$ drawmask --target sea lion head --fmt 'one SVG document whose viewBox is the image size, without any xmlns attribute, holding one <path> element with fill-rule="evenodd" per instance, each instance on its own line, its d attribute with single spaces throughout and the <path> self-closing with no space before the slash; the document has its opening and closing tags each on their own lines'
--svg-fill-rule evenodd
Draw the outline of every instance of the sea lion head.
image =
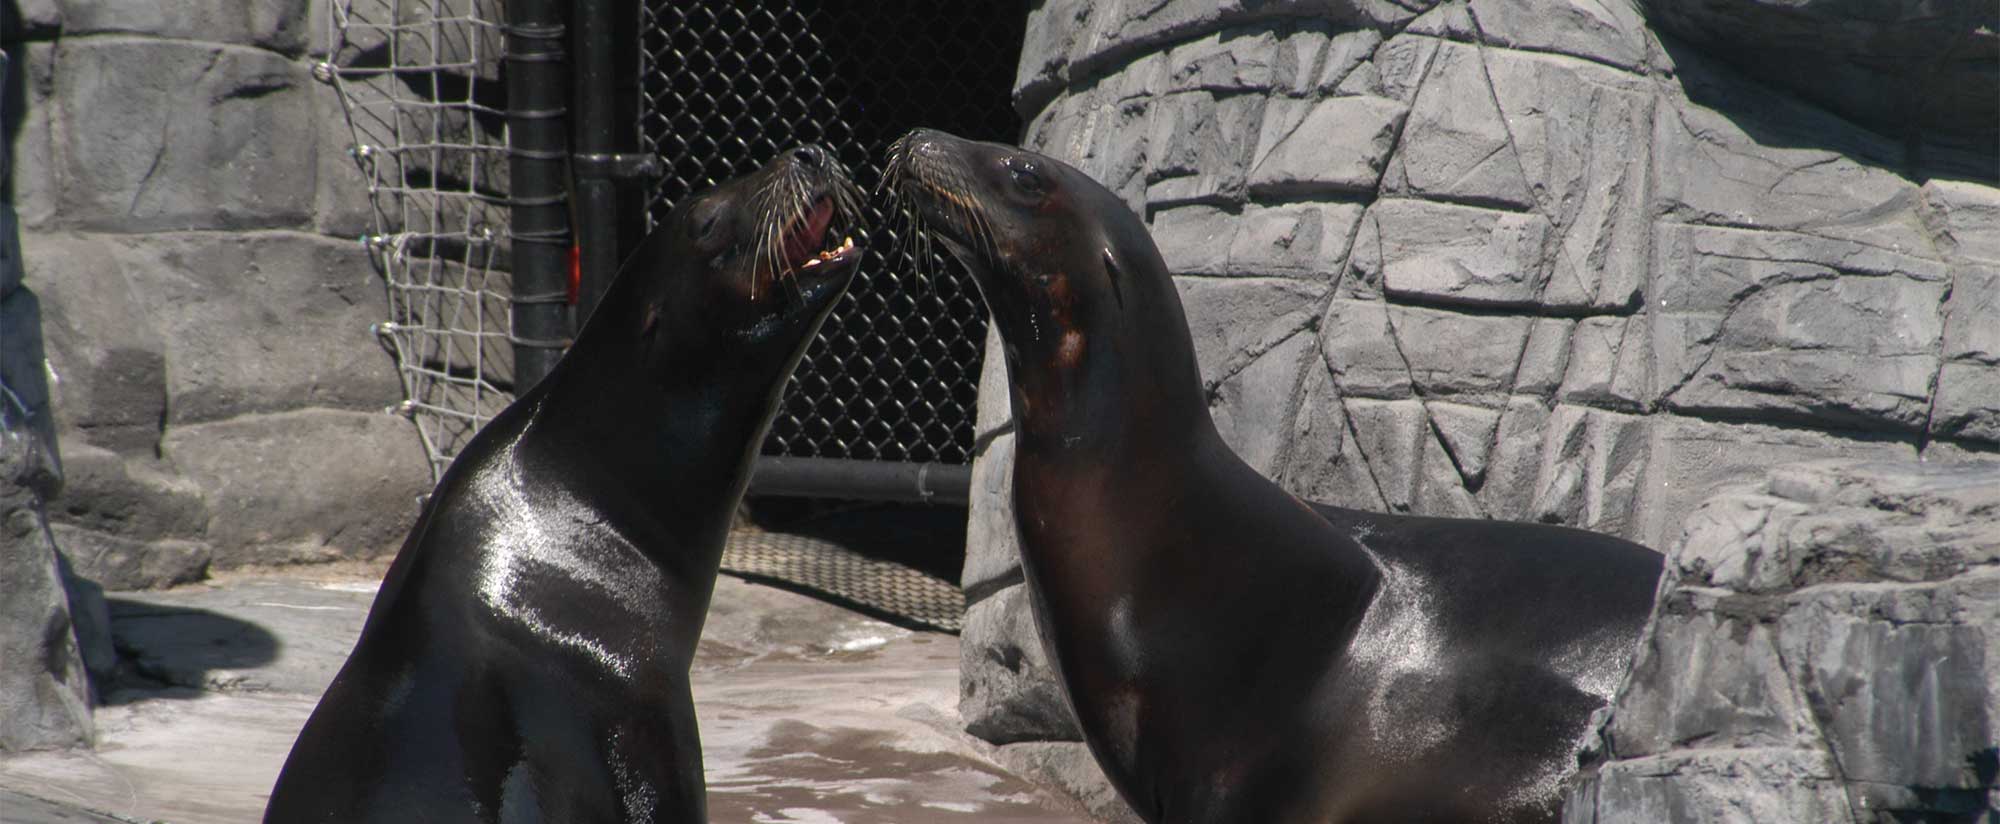
<svg viewBox="0 0 2000 824">
<path fill-rule="evenodd" d="M 1176 396 L 1198 385 L 1184 314 L 1164 263 L 1143 222 L 1117 195 L 1070 165 L 1035 152 L 1002 144 L 971 141 L 923 128 L 901 137 L 891 148 L 884 183 L 921 225 L 969 268 L 1001 332 L 1015 385 L 1029 384 L 1027 402 L 1055 390 L 1073 397 L 1081 387 L 1098 394 L 1150 388 Z"/>
<path fill-rule="evenodd" d="M 830 151 L 810 144 L 783 153 L 758 170 L 681 200 L 627 262 L 618 282 L 605 297 L 605 336 L 641 343 L 656 370 L 700 380 L 719 371 L 766 373 L 778 363 L 788 370 L 851 281 L 864 249 L 850 238 L 862 212 L 862 195 Z M 596 333 L 601 321 L 594 315 L 583 337 Z"/>
</svg>

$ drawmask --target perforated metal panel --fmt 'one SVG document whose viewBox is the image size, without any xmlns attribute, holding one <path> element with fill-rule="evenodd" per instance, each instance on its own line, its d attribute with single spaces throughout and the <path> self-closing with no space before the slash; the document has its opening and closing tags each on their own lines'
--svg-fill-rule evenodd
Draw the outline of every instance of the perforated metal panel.
<svg viewBox="0 0 2000 824">
<path fill-rule="evenodd" d="M 830 4 L 709 0 L 649 0 L 642 5 L 640 135 L 643 146 L 661 157 L 667 170 L 648 195 L 648 227 L 664 217 L 677 199 L 753 169 L 790 146 L 813 141 L 833 149 L 865 188 L 876 186 L 888 144 L 911 127 L 925 125 L 980 139 L 1014 142 L 1021 128 L 1009 97 L 1027 15 L 1023 4 L 904 2 Z M 982 356 L 986 315 L 968 275 L 954 262 L 935 255 L 927 262 L 899 245 L 882 203 L 876 201 L 863 242 L 869 247 L 852 290 L 837 306 L 795 374 L 764 451 L 772 455 L 950 463 L 969 463 L 976 389 Z"/>
</svg>

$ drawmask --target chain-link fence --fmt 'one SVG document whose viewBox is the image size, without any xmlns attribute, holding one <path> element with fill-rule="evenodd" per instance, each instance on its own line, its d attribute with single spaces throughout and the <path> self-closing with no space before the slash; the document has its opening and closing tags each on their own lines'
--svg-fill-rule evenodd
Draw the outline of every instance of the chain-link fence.
<svg viewBox="0 0 2000 824">
<path fill-rule="evenodd" d="M 910 128 L 923 124 L 982 139 L 1014 141 L 1020 127 L 1009 98 L 1027 14 L 1021 4 L 908 2 L 833 4 L 731 0 L 649 0 L 642 2 L 640 140 L 667 168 L 648 195 L 648 225 L 662 218 L 678 198 L 749 171 L 789 146 L 813 141 L 833 149 L 865 188 L 876 185 L 887 145 Z M 764 451 L 769 455 L 944 463 L 969 463 L 974 405 L 985 330 L 984 310 L 961 266 L 940 256 L 924 262 L 898 242 L 882 204 L 869 217 L 868 251 L 850 293 L 839 303 L 794 375 Z"/>
<path fill-rule="evenodd" d="M 316 68 L 316 76 L 336 90 L 352 134 L 352 153 L 368 183 L 374 211 L 374 231 L 362 240 L 374 252 L 387 284 L 391 317 L 375 328 L 395 356 L 407 397 L 401 408 L 417 425 L 434 473 L 440 473 L 481 425 L 511 401 L 513 385 L 507 196 L 509 191 L 505 92 L 500 78 L 505 42 L 500 0 L 340 0 L 329 9 L 329 54 Z"/>
</svg>

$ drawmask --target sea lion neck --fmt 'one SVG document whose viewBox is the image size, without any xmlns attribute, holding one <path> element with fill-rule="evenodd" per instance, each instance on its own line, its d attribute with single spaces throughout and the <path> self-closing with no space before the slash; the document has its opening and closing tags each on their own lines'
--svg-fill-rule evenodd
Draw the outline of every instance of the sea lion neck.
<svg viewBox="0 0 2000 824">
<path fill-rule="evenodd" d="M 1114 363 L 1117 353 L 1099 352 L 1066 370 L 1023 370 L 1010 363 L 1010 402 L 1021 449 L 1039 459 L 1059 463 L 1078 461 L 1123 464 L 1162 445 L 1219 438 L 1195 380 L 1162 382 L 1164 376 Z"/>
<path fill-rule="evenodd" d="M 1125 286 L 1126 299 L 1116 303 L 1100 294 L 1053 312 L 1030 306 L 1026 312 L 994 313 L 1003 339 L 1010 381 L 1010 404 L 1024 449 L 1032 449 L 1051 459 L 1069 456 L 1116 462 L 1122 454 L 1200 439 L 1219 439 L 1209 415 L 1193 348 L 1176 290 L 1166 272 L 1150 271 Z M 1072 283 L 1088 276 L 1070 275 Z"/>
<path fill-rule="evenodd" d="M 667 387 L 634 374 L 642 355 L 636 342 L 597 340 L 583 352 L 575 350 L 532 391 L 527 422 L 537 453 L 519 456 L 526 461 L 590 462 L 590 470 L 566 473 L 580 494 L 636 502 L 625 511 L 654 513 L 646 518 L 664 526 L 674 540 L 665 545 L 706 546 L 704 535 L 726 531 L 730 502 L 740 495 L 770 419 L 760 412 L 770 406 L 769 395 L 782 391 L 782 381 L 769 388 L 750 381 L 709 381 L 698 385 Z M 616 449 L 584 448 L 609 442 L 621 445 Z M 713 478 L 737 478 L 735 485 L 714 483 Z M 588 386 L 591 391 L 564 391 L 564 386 Z"/>
</svg>

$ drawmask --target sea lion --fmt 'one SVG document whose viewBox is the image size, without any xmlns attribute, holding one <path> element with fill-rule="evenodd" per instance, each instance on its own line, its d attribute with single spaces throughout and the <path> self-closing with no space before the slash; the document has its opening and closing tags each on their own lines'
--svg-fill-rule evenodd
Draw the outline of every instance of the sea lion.
<svg viewBox="0 0 2000 824">
<path fill-rule="evenodd" d="M 1560 781 L 1576 768 L 1579 740 L 1627 666 L 1651 606 L 1663 559 L 1650 549 L 1617 538 L 1551 525 L 1386 515 L 1301 501 L 1249 467 L 1224 444 L 1211 421 L 1178 292 L 1143 223 L 1116 195 L 1065 163 L 1028 151 L 919 129 L 892 147 L 886 186 L 969 268 L 1001 333 L 1015 427 L 1014 506 L 1024 571 L 1045 643 L 1092 752 L 1124 799 L 1150 822 L 1543 822 L 1557 819 Z"/>
<path fill-rule="evenodd" d="M 862 250 L 836 230 L 859 214 L 860 195 L 827 150 L 809 146 L 785 153 L 758 171 L 682 201 L 629 259 L 569 351 L 545 379 L 488 423 L 446 471 L 385 579 L 354 650 L 307 722 L 272 792 L 266 822 L 686 822 L 706 820 L 702 760 L 687 675 L 710 600 L 727 529 L 789 374 L 852 275 Z"/>
</svg>

